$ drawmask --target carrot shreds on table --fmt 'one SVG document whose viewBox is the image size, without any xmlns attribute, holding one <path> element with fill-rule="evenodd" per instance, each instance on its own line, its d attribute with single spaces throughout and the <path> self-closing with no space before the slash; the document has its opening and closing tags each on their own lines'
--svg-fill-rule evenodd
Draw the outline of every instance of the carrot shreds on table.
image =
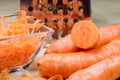
<svg viewBox="0 0 120 80">
<path fill-rule="evenodd" d="M 0 80 L 9 80 L 11 79 L 7 78 L 7 74 L 8 74 L 10 70 L 6 68 L 7 69 L 2 70 L 2 72 L 0 74 Z"/>
</svg>

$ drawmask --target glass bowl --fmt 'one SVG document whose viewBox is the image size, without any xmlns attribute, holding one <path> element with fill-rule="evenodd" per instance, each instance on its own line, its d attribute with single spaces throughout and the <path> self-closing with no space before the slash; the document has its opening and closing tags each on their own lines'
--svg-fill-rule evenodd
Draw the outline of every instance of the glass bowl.
<svg viewBox="0 0 120 80">
<path fill-rule="evenodd" d="M 4 38 L 0 38 L 0 71 L 7 68 L 12 72 L 18 71 L 22 69 L 27 69 L 32 62 L 35 58 L 38 53 L 45 45 L 50 38 L 54 31 L 48 27 L 44 25 L 41 26 L 41 27 L 32 33 L 20 35 L 10 36 Z M 8 22 L 14 20 L 17 17 L 15 16 L 7 16 L 10 18 L 9 21 L 7 20 L 5 20 L 1 21 L 5 24 L 8 24 Z"/>
</svg>

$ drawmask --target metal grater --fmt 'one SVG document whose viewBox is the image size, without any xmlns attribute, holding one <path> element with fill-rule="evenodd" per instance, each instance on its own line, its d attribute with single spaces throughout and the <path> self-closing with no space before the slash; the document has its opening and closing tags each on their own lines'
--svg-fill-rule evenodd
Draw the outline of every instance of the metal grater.
<svg viewBox="0 0 120 80">
<path fill-rule="evenodd" d="M 88 19 L 90 19 L 90 0 L 21 0 L 21 3 L 20 1 L 21 7 L 20 5 L 21 10 L 25 10 L 27 12 L 27 16 L 28 15 L 34 16 L 36 19 L 40 19 L 45 22 L 45 26 L 46 25 L 53 29 L 54 31 L 53 38 L 58 39 L 60 35 L 61 36 L 63 37 L 68 34 L 69 34 L 72 28 L 75 23 L 81 20 Z"/>
</svg>

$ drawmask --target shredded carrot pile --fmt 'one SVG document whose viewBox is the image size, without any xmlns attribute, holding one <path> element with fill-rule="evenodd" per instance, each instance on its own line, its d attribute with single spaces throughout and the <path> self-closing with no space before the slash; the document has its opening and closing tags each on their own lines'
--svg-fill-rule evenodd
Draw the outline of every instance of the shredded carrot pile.
<svg viewBox="0 0 120 80">
<path fill-rule="evenodd" d="M 30 16 L 28 16 L 30 17 L 26 16 L 26 12 L 25 11 L 21 11 L 20 14 L 21 15 L 17 17 L 15 21 L 12 21 L 7 24 L 2 24 L 2 23 L 1 21 L 0 26 L 4 26 L 6 30 L 5 32 L 7 33 L 6 36 L 10 36 L 19 35 L 27 34 L 34 33 L 34 31 L 39 29 L 44 23 L 38 23 L 41 21 L 39 20 L 34 21 Z M 3 20 L 7 20 L 6 19 L 2 17 L 1 19 Z M 30 21 L 32 22 L 27 22 Z M 31 32 L 30 30 L 31 28 Z"/>
<path fill-rule="evenodd" d="M 37 50 L 39 42 L 41 41 L 41 37 L 40 34 L 37 34 L 33 36 L 29 36 L 21 38 L 16 38 L 8 40 L 0 41 L 0 70 L 2 70 L 6 68 L 12 68 L 23 65 L 24 64 L 28 61 L 31 55 L 33 55 L 33 53 Z M 21 11 L 20 14 L 21 15 L 17 17 L 14 21 L 11 21 L 7 24 L 2 23 L 4 22 L 0 22 L 0 39 L 1 39 L 13 36 L 20 36 L 26 34 L 30 34 L 35 32 L 44 24 L 39 22 L 41 21 L 37 20 L 36 21 L 32 19 L 31 18 L 31 17 L 26 16 L 26 12 L 25 11 Z M 1 18 L 1 20 L 6 20 L 5 18 Z"/>
</svg>

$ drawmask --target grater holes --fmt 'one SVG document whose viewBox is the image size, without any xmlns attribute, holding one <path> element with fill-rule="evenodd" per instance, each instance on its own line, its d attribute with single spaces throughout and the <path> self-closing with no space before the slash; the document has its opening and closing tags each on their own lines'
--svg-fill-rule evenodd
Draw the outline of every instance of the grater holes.
<svg viewBox="0 0 120 80">
<path fill-rule="evenodd" d="M 52 0 L 47 0 L 49 4 L 52 4 Z"/>
<path fill-rule="evenodd" d="M 68 6 L 68 10 L 71 11 L 73 11 L 73 7 L 72 6 Z"/>
<path fill-rule="evenodd" d="M 51 6 L 49 6 L 48 9 L 48 11 L 53 11 L 53 7 Z"/>
<path fill-rule="evenodd" d="M 47 23 L 48 21 L 48 19 L 46 18 L 44 18 L 44 22 Z"/>
<path fill-rule="evenodd" d="M 83 12 L 83 8 L 84 7 L 80 6 L 78 8 L 79 11 Z"/>
<path fill-rule="evenodd" d="M 56 19 L 54 19 L 53 22 L 57 23 L 59 21 Z"/>
<path fill-rule="evenodd" d="M 66 15 L 68 14 L 67 5 L 63 5 L 63 14 Z"/>
<path fill-rule="evenodd" d="M 66 23 L 68 23 L 68 19 L 66 18 L 65 17 L 63 21 Z"/>
<path fill-rule="evenodd" d="M 33 7 L 29 6 L 31 7 L 28 7 L 28 11 L 31 12 L 33 11 Z"/>
<path fill-rule="evenodd" d="M 76 19 L 75 17 L 73 20 L 74 23 L 77 23 L 78 21 L 77 17 Z"/>
<path fill-rule="evenodd" d="M 74 0 L 67 0 L 68 2 L 72 2 Z"/>
</svg>

